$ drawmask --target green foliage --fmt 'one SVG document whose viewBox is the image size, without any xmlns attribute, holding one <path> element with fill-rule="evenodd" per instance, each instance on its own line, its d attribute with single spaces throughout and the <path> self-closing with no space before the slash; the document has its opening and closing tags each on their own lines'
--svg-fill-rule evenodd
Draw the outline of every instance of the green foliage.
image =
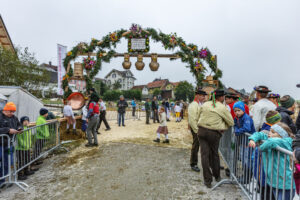
<svg viewBox="0 0 300 200">
<path fill-rule="evenodd" d="M 172 34 L 165 34 L 161 32 L 158 33 L 155 29 L 151 28 L 141 29 L 139 26 L 138 36 L 143 37 L 150 38 L 154 40 L 154 42 L 161 42 L 166 50 L 173 50 L 177 47 L 180 49 L 176 53 L 180 58 L 182 62 L 187 63 L 186 67 L 190 69 L 190 71 L 194 76 L 196 80 L 198 86 L 203 86 L 203 82 L 205 75 L 208 69 L 204 66 L 202 62 L 207 63 L 210 69 L 214 74 L 214 79 L 219 80 L 222 76 L 222 71 L 217 68 L 217 64 L 216 57 L 212 54 L 208 48 L 199 48 L 194 43 L 187 44 L 182 38 L 177 36 L 176 33 Z M 100 40 L 92 39 L 90 43 L 80 43 L 71 50 L 67 55 L 64 61 L 64 66 L 66 70 L 68 65 L 72 61 L 81 53 L 89 54 L 93 52 L 97 49 L 96 56 L 96 63 L 94 67 L 90 71 L 89 76 L 85 76 L 87 83 L 87 90 L 89 90 L 92 86 L 91 80 L 95 77 L 101 68 L 102 61 L 106 62 L 110 62 L 111 58 L 115 55 L 116 51 L 110 50 L 114 47 L 120 42 L 122 37 L 124 37 L 129 40 L 137 34 L 131 30 L 129 31 L 122 29 L 109 34 L 105 36 Z M 65 98 L 72 92 L 68 87 L 68 90 L 65 94 Z M 67 74 L 68 77 L 72 77 L 73 73 L 71 69 Z M 68 85 L 67 79 L 63 83 L 64 90 Z M 203 50 L 206 52 L 204 56 L 200 54 Z M 196 63 L 202 66 L 202 68 L 197 67 Z M 220 85 L 222 88 L 222 84 L 220 81 Z"/>
<path fill-rule="evenodd" d="M 118 81 L 116 81 L 112 86 L 113 89 L 116 90 L 120 89 L 122 87 L 120 82 Z"/>
<path fill-rule="evenodd" d="M 175 90 L 175 96 L 176 100 L 183 100 L 185 101 L 188 97 L 189 101 L 193 101 L 194 95 L 194 89 L 193 85 L 187 82 L 188 81 L 184 81 L 179 83 Z"/>
<path fill-rule="evenodd" d="M 142 91 L 140 90 L 134 89 L 136 90 L 131 90 L 123 91 L 123 94 L 126 99 L 134 99 L 134 98 L 138 100 L 141 100 L 142 98 Z"/>
<path fill-rule="evenodd" d="M 103 96 L 106 91 L 109 90 L 109 87 L 104 83 L 100 80 L 96 80 L 93 84 L 93 86 L 98 94 L 100 94 L 100 96 Z"/>
<path fill-rule="evenodd" d="M 105 92 L 103 96 L 103 99 L 106 101 L 115 101 L 119 99 L 120 97 L 121 94 L 122 96 L 122 92 L 118 90 L 109 90 Z"/>
<path fill-rule="evenodd" d="M 34 56 L 34 54 L 29 52 L 27 48 L 23 49 L 19 48 L 16 49 L 16 53 L 12 51 L 4 49 L 0 47 L 0 74 L 1 78 L 0 81 L 0 85 L 9 85 L 20 86 L 31 92 L 32 92 L 40 96 L 41 94 L 42 87 L 48 84 L 50 77 L 50 73 L 44 69 L 43 69 L 38 66 L 38 62 Z"/>
<path fill-rule="evenodd" d="M 161 95 L 161 90 L 157 88 L 155 88 L 153 92 L 153 96 L 156 96 Z"/>
</svg>

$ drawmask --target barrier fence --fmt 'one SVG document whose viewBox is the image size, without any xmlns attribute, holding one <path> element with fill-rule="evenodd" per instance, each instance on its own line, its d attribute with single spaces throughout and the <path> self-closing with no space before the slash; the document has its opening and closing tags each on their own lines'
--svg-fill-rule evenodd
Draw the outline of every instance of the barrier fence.
<svg viewBox="0 0 300 200">
<path fill-rule="evenodd" d="M 6 135 L 0 135 L 1 146 L 0 147 L 1 152 L 0 164 L 1 162 L 0 171 L 0 181 L 1 179 L 0 186 L 5 180 L 5 184 L 15 184 L 23 190 L 25 191 L 29 186 L 26 183 L 18 181 L 18 176 L 29 171 L 31 165 L 50 153 L 50 152 L 59 147 L 66 149 L 60 146 L 61 144 L 59 132 L 59 122 L 55 120 L 48 123 L 28 128 L 21 133 L 13 136 L 14 137 L 10 138 Z"/>
<path fill-rule="evenodd" d="M 294 200 L 300 200 L 299 192 L 300 182 L 296 186 L 294 177 L 300 178 L 300 171 L 296 171 L 295 164 L 293 158 L 293 152 L 287 150 L 278 146 L 272 142 L 265 142 L 262 140 L 256 144 L 256 148 L 250 148 L 248 144 L 250 135 L 248 133 L 236 136 L 232 128 L 226 131 L 221 139 L 220 144 L 219 151 L 230 172 L 230 178 L 223 180 L 216 185 L 212 190 L 213 190 L 225 183 L 237 184 L 247 197 L 248 199 L 273 200 L 271 199 Z M 260 135 L 261 139 L 265 137 L 262 132 Z"/>
</svg>

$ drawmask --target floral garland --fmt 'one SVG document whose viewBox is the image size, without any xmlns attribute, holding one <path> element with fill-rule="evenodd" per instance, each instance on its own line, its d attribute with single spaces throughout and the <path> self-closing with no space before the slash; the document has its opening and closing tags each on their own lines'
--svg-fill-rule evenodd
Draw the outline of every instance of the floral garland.
<svg viewBox="0 0 300 200">
<path fill-rule="evenodd" d="M 83 61 L 83 65 L 86 70 L 90 70 L 95 66 L 96 62 L 94 58 L 88 57 L 89 58 L 84 58 Z"/>
<path fill-rule="evenodd" d="M 187 44 L 182 38 L 177 36 L 176 33 L 172 34 L 165 34 L 161 32 L 157 32 L 154 28 L 149 28 L 143 29 L 138 25 L 134 23 L 128 31 L 123 29 L 110 33 L 99 40 L 93 38 L 89 44 L 85 43 L 80 43 L 67 53 L 67 55 L 64 61 L 64 66 L 66 70 L 69 63 L 81 54 L 88 54 L 96 51 L 96 57 L 91 68 L 85 69 L 90 71 L 89 75 L 84 75 L 87 85 L 87 91 L 92 87 L 92 80 L 98 73 L 101 68 L 102 62 L 109 62 L 116 52 L 112 48 L 116 48 L 116 45 L 120 42 L 121 38 L 125 38 L 129 40 L 128 48 L 130 54 L 129 44 L 132 38 L 146 38 L 149 46 L 149 38 L 151 37 L 154 42 L 161 42 L 166 50 L 174 50 L 177 46 L 179 49 L 176 53 L 180 58 L 182 62 L 187 63 L 187 66 L 195 77 L 198 86 L 202 86 L 205 77 L 205 73 L 208 69 L 204 66 L 202 62 L 206 62 L 212 73 L 214 73 L 214 80 L 219 80 L 222 76 L 222 71 L 217 68 L 216 57 L 212 54 L 208 48 L 204 48 L 198 49 L 198 46 L 194 44 Z M 68 79 L 73 76 L 73 70 L 71 67 L 62 83 L 65 93 L 63 98 L 67 98 L 73 91 L 68 87 Z M 146 52 L 148 52 L 150 48 L 148 48 Z M 222 87 L 222 83 L 218 84 Z"/>
</svg>

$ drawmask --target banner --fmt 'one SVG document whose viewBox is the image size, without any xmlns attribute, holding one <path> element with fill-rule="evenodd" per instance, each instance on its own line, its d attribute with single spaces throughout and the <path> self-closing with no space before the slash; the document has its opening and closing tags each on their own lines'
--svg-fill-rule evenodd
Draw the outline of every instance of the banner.
<svg viewBox="0 0 300 200">
<path fill-rule="evenodd" d="M 59 95 L 63 95 L 64 92 L 62 88 L 62 84 L 63 76 L 64 78 L 66 72 L 65 71 L 64 64 L 63 66 L 63 61 L 66 56 L 67 51 L 67 47 L 59 44 L 57 44 L 58 61 L 57 68 L 57 79 L 58 83 L 57 94 Z"/>
</svg>

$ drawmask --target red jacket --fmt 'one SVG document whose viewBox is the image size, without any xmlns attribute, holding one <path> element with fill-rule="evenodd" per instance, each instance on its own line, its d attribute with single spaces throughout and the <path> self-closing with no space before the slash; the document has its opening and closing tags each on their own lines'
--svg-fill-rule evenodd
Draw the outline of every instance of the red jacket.
<svg viewBox="0 0 300 200">
<path fill-rule="evenodd" d="M 236 101 L 230 104 L 229 105 L 229 106 L 231 110 L 231 114 L 234 120 L 236 116 L 233 108 L 234 104 L 238 101 Z M 244 103 L 245 109 L 245 113 L 249 115 L 249 107 L 245 104 Z"/>
</svg>

